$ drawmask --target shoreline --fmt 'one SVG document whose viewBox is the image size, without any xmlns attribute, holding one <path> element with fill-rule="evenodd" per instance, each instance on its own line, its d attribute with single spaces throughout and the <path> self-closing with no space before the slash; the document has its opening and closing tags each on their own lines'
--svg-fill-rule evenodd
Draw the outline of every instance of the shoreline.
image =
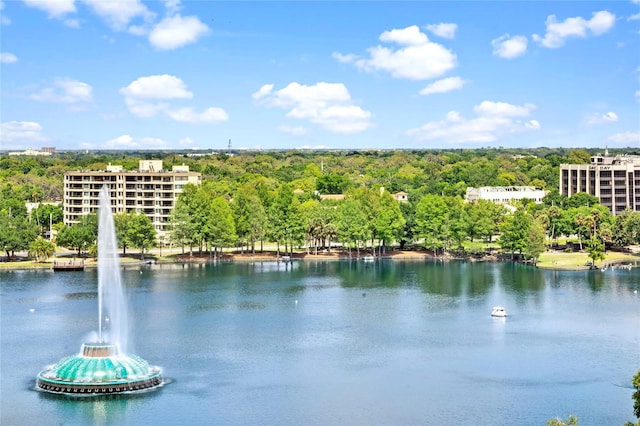
<svg viewBox="0 0 640 426">
<path fill-rule="evenodd" d="M 359 256 L 340 252 L 316 254 L 303 252 L 297 252 L 290 255 L 277 254 L 273 251 L 250 253 L 223 253 L 222 256 L 212 257 L 208 254 L 199 255 L 195 253 L 191 255 L 171 252 L 168 256 L 160 256 L 155 252 L 147 253 L 144 260 L 139 259 L 139 254 L 120 255 L 120 263 L 122 267 L 150 264 L 180 264 L 224 262 L 252 262 L 273 261 L 277 262 L 298 261 L 343 261 L 347 260 L 356 261 L 395 260 L 428 260 L 478 262 L 511 262 L 511 260 L 493 255 L 477 256 L 473 255 L 459 256 L 448 254 L 437 256 L 427 252 L 408 250 L 389 250 L 385 254 L 373 256 L 368 252 L 361 252 Z M 534 265 L 530 262 L 512 262 L 520 264 L 532 266 L 537 269 L 577 271 L 584 270 L 605 270 L 611 268 L 623 267 L 628 268 L 640 266 L 640 253 L 609 252 L 604 260 L 600 262 L 600 266 L 592 267 L 586 253 L 571 253 L 547 251 L 541 254 L 539 261 Z M 69 254 L 55 257 L 39 263 L 32 261 L 0 262 L 0 270 L 53 270 L 53 263 L 61 259 L 78 261 L 75 256 Z M 84 259 L 84 268 L 97 268 L 97 258 Z"/>
</svg>

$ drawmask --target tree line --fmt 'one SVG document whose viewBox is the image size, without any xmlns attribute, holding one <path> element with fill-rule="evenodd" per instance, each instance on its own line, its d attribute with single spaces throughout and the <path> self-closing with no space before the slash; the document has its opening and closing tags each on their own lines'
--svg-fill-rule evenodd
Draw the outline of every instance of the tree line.
<svg viewBox="0 0 640 426">
<path fill-rule="evenodd" d="M 592 153 L 586 150 L 485 150 L 416 151 L 258 152 L 193 158 L 170 153 L 159 155 L 168 169 L 173 164 L 185 163 L 205 176 L 201 187 L 187 186 L 178 199 L 169 223 L 170 235 L 158 242 L 152 225 L 145 216 L 130 214 L 115 218 L 121 248 L 136 248 L 143 252 L 158 244 L 173 244 L 217 256 L 225 247 L 248 251 L 262 250 L 265 243 L 275 244 L 277 251 L 291 252 L 296 246 L 315 253 L 338 245 L 357 256 L 365 248 L 376 254 L 384 254 L 389 247 L 418 248 L 441 254 L 453 251 L 471 254 L 484 252 L 484 243 L 495 242 L 513 258 L 535 259 L 550 244 L 565 236 L 576 237 L 579 248 L 588 251 L 594 263 L 603 258 L 605 248 L 640 243 L 640 212 L 627 211 L 615 217 L 593 197 L 580 193 L 568 198 L 557 194 L 560 163 L 587 163 Z M 42 201 L 60 195 L 64 170 L 81 169 L 101 170 L 110 162 L 136 170 L 138 161 L 152 154 L 123 155 L 119 154 L 82 155 L 75 153 L 53 158 L 0 157 L 0 245 L 9 257 L 15 251 L 31 249 L 35 257 L 45 257 L 47 245 L 37 239 L 53 224 L 58 230 L 57 244 L 83 252 L 92 249 L 97 229 L 89 216 L 75 226 L 63 226 L 61 207 L 42 204 L 27 216 L 24 201 Z M 525 199 L 513 211 L 484 200 L 468 203 L 464 201 L 467 186 L 503 186 L 528 185 L 551 190 L 541 205 Z M 395 201 L 393 194 L 400 191 L 408 193 L 408 202 Z M 326 194 L 342 194 L 341 200 L 323 199 Z M 57 182 L 38 185 L 39 180 L 53 179 Z"/>
</svg>

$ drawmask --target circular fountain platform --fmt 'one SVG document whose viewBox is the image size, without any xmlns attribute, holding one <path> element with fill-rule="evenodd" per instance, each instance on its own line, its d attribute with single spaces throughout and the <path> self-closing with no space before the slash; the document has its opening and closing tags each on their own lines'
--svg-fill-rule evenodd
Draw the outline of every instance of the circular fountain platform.
<svg viewBox="0 0 640 426">
<path fill-rule="evenodd" d="M 136 355 L 119 353 L 116 346 L 108 343 L 84 343 L 80 354 L 64 358 L 51 367 L 44 370 L 38 374 L 36 382 L 37 389 L 53 393 L 95 395 L 121 393 L 131 393 L 151 390 L 161 386 L 163 382 L 162 373 L 159 367 L 151 366 L 144 360 Z"/>
</svg>

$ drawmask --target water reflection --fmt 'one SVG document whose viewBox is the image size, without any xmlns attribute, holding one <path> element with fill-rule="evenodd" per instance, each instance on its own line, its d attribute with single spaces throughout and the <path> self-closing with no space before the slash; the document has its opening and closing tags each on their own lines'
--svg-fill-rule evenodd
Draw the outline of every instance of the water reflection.
<svg viewBox="0 0 640 426">
<path fill-rule="evenodd" d="M 35 392 L 26 383 L 53 358 L 76 350 L 95 317 L 95 273 L 88 271 L 71 276 L 38 273 L 0 274 L 1 417 L 0 424 L 247 424 L 455 424 L 459 425 L 509 423 L 542 424 L 554 416 L 567 416 L 567 402 L 585 424 L 624 424 L 632 411 L 630 380 L 638 367 L 640 307 L 640 270 L 620 269 L 601 271 L 547 271 L 504 263 L 377 260 L 373 262 L 351 261 L 301 261 L 288 266 L 267 262 L 237 264 L 221 262 L 202 265 L 154 265 L 124 270 L 123 278 L 129 288 L 136 326 L 136 352 L 144 354 L 151 364 L 163 366 L 167 375 L 180 379 L 156 394 L 96 400 L 71 400 Z M 504 305 L 510 316 L 504 320 L 489 317 L 492 305 Z"/>
<path fill-rule="evenodd" d="M 145 399 L 154 398 L 159 398 L 162 389 L 157 390 L 158 395 L 153 395 L 149 393 L 127 394 L 112 394 L 99 396 L 85 397 L 53 394 L 44 392 L 36 391 L 40 399 L 53 404 L 59 408 L 59 418 L 61 419 L 70 417 L 76 419 L 78 423 L 99 426 L 110 424 L 125 424 L 130 413 L 146 403 Z"/>
</svg>

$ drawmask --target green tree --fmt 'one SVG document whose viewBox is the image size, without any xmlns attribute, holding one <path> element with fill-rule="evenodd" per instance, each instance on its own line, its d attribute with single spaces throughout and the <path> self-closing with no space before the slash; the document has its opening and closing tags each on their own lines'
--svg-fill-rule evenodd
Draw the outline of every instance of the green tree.
<svg viewBox="0 0 640 426">
<path fill-rule="evenodd" d="M 308 247 L 313 247 L 316 255 L 319 247 L 326 247 L 330 251 L 331 242 L 337 235 L 337 211 L 335 206 L 314 200 L 309 200 L 301 205 L 302 211 L 306 221 L 308 241 L 309 241 Z"/>
<path fill-rule="evenodd" d="M 381 189 L 377 191 L 366 187 L 357 187 L 348 194 L 356 200 L 357 200 L 367 220 L 366 229 L 371 243 L 372 251 L 374 251 L 375 243 L 375 211 Z M 363 246 L 363 248 L 367 246 L 365 239 Z"/>
<path fill-rule="evenodd" d="M 507 216 L 501 229 L 501 233 L 499 242 L 502 249 L 510 253 L 513 260 L 515 253 L 522 254 L 526 249 L 529 236 L 529 230 L 531 226 L 532 220 L 529 214 L 522 209 L 518 209 L 512 214 Z"/>
<path fill-rule="evenodd" d="M 587 150 L 583 149 L 572 149 L 569 153 L 568 159 L 567 163 L 572 164 L 589 164 L 591 160 L 591 156 Z"/>
<path fill-rule="evenodd" d="M 374 220 L 373 225 L 375 237 L 381 242 L 381 248 L 383 252 L 386 251 L 386 245 L 400 239 L 405 225 L 405 220 L 400 208 L 399 204 L 388 191 L 382 191 L 374 206 Z"/>
<path fill-rule="evenodd" d="M 29 255 L 35 258 L 36 262 L 45 261 L 55 253 L 55 244 L 41 237 L 39 237 L 29 244 Z"/>
<path fill-rule="evenodd" d="M 640 244 L 640 212 L 636 212 L 628 208 L 616 216 L 612 232 L 612 242 L 618 246 L 624 246 L 634 244 Z"/>
<path fill-rule="evenodd" d="M 38 235 L 38 227 L 34 222 L 30 221 L 24 216 L 13 216 L 5 211 L 0 211 L 0 246 L 5 252 L 8 258 L 14 257 L 16 251 L 20 251 L 27 250 L 30 244 L 35 241 Z"/>
<path fill-rule="evenodd" d="M 278 246 L 277 249 L 279 256 L 280 245 L 285 244 L 285 251 L 296 242 L 304 241 L 305 231 L 304 219 L 299 208 L 299 201 L 294 197 L 292 187 L 288 184 L 283 184 L 278 191 L 269 211 L 269 219 L 271 226 L 272 237 Z"/>
<path fill-rule="evenodd" d="M 525 256 L 533 260 L 534 264 L 536 263 L 539 256 L 545 249 L 545 233 L 544 228 L 540 220 L 533 220 L 529 228 L 526 242 L 524 252 Z"/>
<path fill-rule="evenodd" d="M 179 196 L 170 218 L 171 228 L 171 236 L 173 240 L 181 244 L 184 252 L 184 244 L 188 244 L 190 256 L 193 252 L 193 246 L 197 245 L 201 254 L 205 236 L 206 228 L 208 220 L 211 199 L 207 192 L 192 184 L 187 184 Z"/>
<path fill-rule="evenodd" d="M 251 219 L 251 198 L 252 192 L 250 187 L 246 185 L 242 185 L 236 192 L 232 200 L 231 207 L 234 220 L 235 228 L 242 251 L 245 246 L 249 244 L 250 227 Z M 254 202 L 259 200 L 256 195 Z"/>
<path fill-rule="evenodd" d="M 634 415 L 638 418 L 640 418 L 640 369 L 634 376 L 632 380 L 632 385 L 635 390 L 632 396 L 634 403 Z"/>
<path fill-rule="evenodd" d="M 113 216 L 115 230 L 118 244 L 123 248 L 123 255 L 126 255 L 126 250 L 130 243 L 127 238 L 128 238 L 129 227 L 131 226 L 131 221 L 133 214 L 125 214 L 117 214 Z"/>
<path fill-rule="evenodd" d="M 585 249 L 588 254 L 593 266 L 595 267 L 597 262 L 605 259 L 604 249 L 604 245 L 599 237 L 593 235 L 587 242 Z"/>
<path fill-rule="evenodd" d="M 231 205 L 236 232 L 243 250 L 245 245 L 250 246 L 252 251 L 255 252 L 255 245 L 256 241 L 261 241 L 265 237 L 267 222 L 265 210 L 261 200 L 258 196 L 254 187 L 249 184 L 243 184 L 237 191 L 232 200 Z"/>
<path fill-rule="evenodd" d="M 444 248 L 445 242 L 449 237 L 449 231 L 448 227 L 449 215 L 448 207 L 442 197 L 430 194 L 421 198 L 416 207 L 415 221 L 416 227 L 415 234 L 422 239 L 424 247 L 437 253 L 438 250 Z"/>
<path fill-rule="evenodd" d="M 546 227 L 550 240 L 553 241 L 557 238 L 557 231 L 560 227 L 559 228 L 559 223 L 562 217 L 561 211 L 559 207 L 555 206 L 551 206 L 544 209 L 543 212 L 547 219 L 546 223 L 547 225 Z"/>
<path fill-rule="evenodd" d="M 400 249 L 404 250 L 406 244 L 414 242 L 415 216 L 415 205 L 411 202 L 400 202 L 400 209 L 402 213 L 405 220 L 405 224 L 400 240 Z"/>
<path fill-rule="evenodd" d="M 566 199 L 564 203 L 564 208 L 568 208 L 589 207 L 599 204 L 599 199 L 596 197 L 591 195 L 584 192 L 579 192 Z"/>
<path fill-rule="evenodd" d="M 231 207 L 228 201 L 221 197 L 216 197 L 210 202 L 209 220 L 206 227 L 205 240 L 214 247 L 214 252 L 217 252 L 217 248 L 222 249 L 233 244 L 237 239 L 235 223 Z"/>
<path fill-rule="evenodd" d="M 573 415 L 569 415 L 569 418 L 565 421 L 564 421 L 560 418 L 554 418 L 550 420 L 547 421 L 547 426 L 578 426 L 578 419 L 577 417 Z"/>
<path fill-rule="evenodd" d="M 62 207 L 58 205 L 46 204 L 41 204 L 31 212 L 31 218 L 37 223 L 40 228 L 42 234 L 46 231 L 51 231 L 50 226 L 54 224 L 62 223 L 63 219 L 63 211 Z"/>
<path fill-rule="evenodd" d="M 10 184 L 6 184 L 0 191 L 0 212 L 4 212 L 13 217 L 26 217 L 27 211 L 24 197 Z"/>
<path fill-rule="evenodd" d="M 491 201 L 481 199 L 464 205 L 465 215 L 465 228 L 466 233 L 472 242 L 477 238 L 484 238 L 489 239 L 493 234 L 495 224 L 491 216 L 491 208 L 493 204 Z"/>
<path fill-rule="evenodd" d="M 316 182 L 316 189 L 319 193 L 324 194 L 341 194 L 345 192 L 349 184 L 349 182 L 347 178 L 336 173 L 329 173 L 317 177 Z"/>
<path fill-rule="evenodd" d="M 349 255 L 351 255 L 351 249 L 355 246 L 359 258 L 361 245 L 367 238 L 369 234 L 369 219 L 360 201 L 352 197 L 348 197 L 338 205 L 337 230 L 337 234 L 340 241 L 348 247 Z"/>
<path fill-rule="evenodd" d="M 79 256 L 82 251 L 86 251 L 97 239 L 97 216 L 93 214 L 91 215 L 82 216 L 80 223 L 69 225 L 63 225 L 58 232 L 57 237 L 57 245 L 77 250 Z"/>
<path fill-rule="evenodd" d="M 140 259 L 143 260 L 145 251 L 156 245 L 156 231 L 152 222 L 146 215 L 142 214 L 131 215 L 130 223 L 127 228 L 125 239 L 131 246 L 140 250 Z"/>
<path fill-rule="evenodd" d="M 447 226 L 449 233 L 446 243 L 447 248 L 451 248 L 451 242 L 455 243 L 458 249 L 463 248 L 463 242 L 468 238 L 467 228 L 468 220 L 467 215 L 462 198 L 456 197 L 445 197 L 444 200 L 447 205 L 449 216 Z"/>
</svg>

